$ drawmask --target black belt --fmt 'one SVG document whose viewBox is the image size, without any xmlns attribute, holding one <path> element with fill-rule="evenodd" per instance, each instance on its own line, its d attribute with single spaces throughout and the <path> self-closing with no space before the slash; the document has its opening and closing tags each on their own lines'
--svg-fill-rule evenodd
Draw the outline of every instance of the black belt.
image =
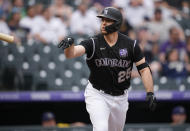
<svg viewBox="0 0 190 131">
<path fill-rule="evenodd" d="M 94 86 L 92 87 L 107 94 L 114 96 L 119 96 L 124 94 L 126 92 L 122 91 L 117 91 L 105 90 L 101 89 L 96 86 Z"/>
</svg>

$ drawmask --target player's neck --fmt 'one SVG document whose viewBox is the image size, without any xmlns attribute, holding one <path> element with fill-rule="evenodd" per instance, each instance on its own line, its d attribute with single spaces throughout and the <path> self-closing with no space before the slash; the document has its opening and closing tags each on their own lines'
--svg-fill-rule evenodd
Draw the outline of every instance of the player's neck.
<svg viewBox="0 0 190 131">
<path fill-rule="evenodd" d="M 116 44 L 118 37 L 118 32 L 113 32 L 113 33 L 105 35 L 104 34 L 104 38 L 109 45 L 110 46 L 112 46 Z"/>
</svg>

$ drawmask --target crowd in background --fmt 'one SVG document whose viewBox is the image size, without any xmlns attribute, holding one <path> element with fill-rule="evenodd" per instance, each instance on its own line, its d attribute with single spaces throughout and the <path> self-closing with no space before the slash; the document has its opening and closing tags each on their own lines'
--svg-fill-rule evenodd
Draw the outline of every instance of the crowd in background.
<svg viewBox="0 0 190 131">
<path fill-rule="evenodd" d="M 161 75 L 170 78 L 185 78 L 190 75 L 190 2 L 187 0 L 181 0 L 179 5 L 176 1 L 171 1 L 177 5 L 173 6 L 168 1 L 160 0 L 83 0 L 78 0 L 74 1 L 64 0 L 50 0 L 46 1 L 42 0 L 32 0 L 28 1 L 20 0 L 0 0 L 0 32 L 14 35 L 16 39 L 16 43 L 33 42 L 38 42 L 46 44 L 57 43 L 65 37 L 69 35 L 86 36 L 91 36 L 99 33 L 100 25 L 100 20 L 96 18 L 97 14 L 106 6 L 113 6 L 118 8 L 122 12 L 123 18 L 123 23 L 120 29 L 121 32 L 133 39 L 137 39 L 144 53 L 147 60 L 151 67 L 154 77 L 157 77 Z"/>
</svg>

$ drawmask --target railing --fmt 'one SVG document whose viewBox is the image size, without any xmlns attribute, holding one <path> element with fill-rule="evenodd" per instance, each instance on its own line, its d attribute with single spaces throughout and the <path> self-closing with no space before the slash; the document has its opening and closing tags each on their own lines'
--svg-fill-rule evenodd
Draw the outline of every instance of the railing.
<svg viewBox="0 0 190 131">
<path fill-rule="evenodd" d="M 190 131 L 190 124 L 186 124 L 178 126 L 172 126 L 169 124 L 128 124 L 126 125 L 125 126 L 124 131 Z M 40 126 L 10 126 L 8 127 L 0 127 L 0 131 L 92 131 L 92 126 L 78 127 L 61 128 L 44 128 Z"/>
<path fill-rule="evenodd" d="M 0 102 L 21 102 L 44 101 L 50 102 L 59 101 L 84 101 L 84 92 L 82 91 L 78 92 L 66 91 L 36 91 L 23 91 L 21 92 L 0 92 Z M 176 90 L 171 91 L 167 90 L 169 91 L 164 90 L 166 91 L 159 91 L 155 92 L 155 94 L 157 98 L 157 100 L 162 101 L 174 101 L 172 100 L 179 101 L 177 100 L 184 101 L 189 101 L 190 99 L 190 90 L 184 91 L 185 92 L 174 91 Z M 143 101 L 145 100 L 146 92 L 144 91 L 129 91 L 129 101 Z"/>
</svg>

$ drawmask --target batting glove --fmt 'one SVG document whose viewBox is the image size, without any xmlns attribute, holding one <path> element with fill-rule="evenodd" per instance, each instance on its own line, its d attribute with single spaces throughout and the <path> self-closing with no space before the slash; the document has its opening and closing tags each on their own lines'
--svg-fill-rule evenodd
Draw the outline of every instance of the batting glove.
<svg viewBox="0 0 190 131">
<path fill-rule="evenodd" d="M 156 107 L 156 97 L 155 97 L 153 92 L 147 92 L 146 101 L 148 102 L 148 106 L 151 111 L 154 111 Z"/>
<path fill-rule="evenodd" d="M 65 49 L 69 47 L 74 43 L 74 39 L 72 37 L 68 37 L 63 40 L 58 44 L 58 48 L 61 48 L 62 46 L 62 49 Z"/>
</svg>

